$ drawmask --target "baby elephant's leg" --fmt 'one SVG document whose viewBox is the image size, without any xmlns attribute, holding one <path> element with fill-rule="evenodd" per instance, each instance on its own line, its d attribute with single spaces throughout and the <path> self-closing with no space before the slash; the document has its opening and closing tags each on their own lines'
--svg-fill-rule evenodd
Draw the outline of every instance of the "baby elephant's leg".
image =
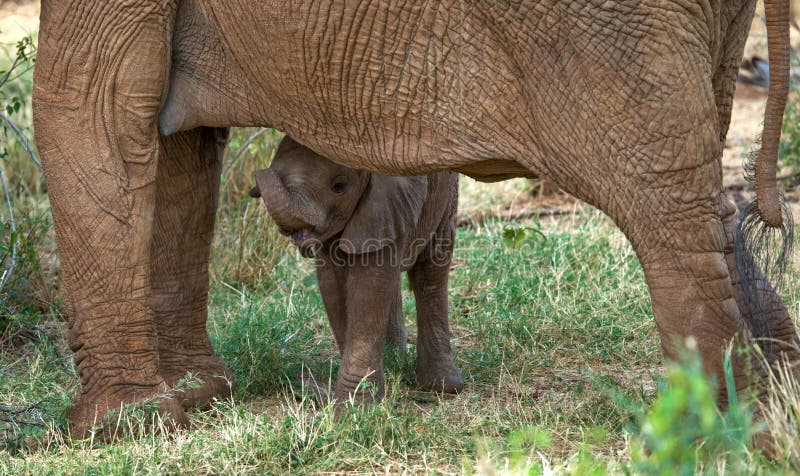
<svg viewBox="0 0 800 476">
<path fill-rule="evenodd" d="M 417 384 L 441 393 L 456 393 L 462 389 L 464 385 L 460 372 L 454 362 L 451 352 L 448 318 L 448 287 L 449 259 L 438 262 L 430 257 L 416 263 L 409 273 L 410 282 L 416 298 L 418 331 L 417 340 Z"/>
<path fill-rule="evenodd" d="M 385 345 L 391 312 L 400 284 L 400 270 L 392 264 L 388 249 L 361 255 L 348 268 L 346 284 L 346 327 L 345 346 L 336 386 L 336 397 L 342 402 L 352 399 L 359 402 L 367 402 L 382 398 L 384 390 L 383 350 Z"/>
<path fill-rule="evenodd" d="M 322 253 L 318 257 L 320 261 L 317 267 L 318 284 L 326 311 L 340 354 L 344 353 L 346 342 L 347 312 L 346 300 L 347 296 L 346 287 L 347 272 L 341 264 L 326 253 Z"/>
<path fill-rule="evenodd" d="M 345 262 L 346 257 L 339 256 L 334 259 L 327 254 L 319 254 L 320 261 L 317 270 L 318 283 L 328 317 L 340 354 L 344 354 L 346 343 L 347 313 L 346 300 L 347 296 L 346 285 L 347 275 L 346 268 L 340 264 Z M 402 304 L 401 286 L 398 284 L 395 296 L 392 301 L 387 330 L 386 341 L 387 346 L 401 355 L 405 354 L 407 342 L 407 334 Z"/>
<path fill-rule="evenodd" d="M 402 293 L 401 286 L 398 285 L 395 297 L 391 306 L 388 325 L 386 343 L 389 348 L 396 352 L 399 357 L 405 355 L 407 343 L 407 333 L 405 324 L 405 320 L 403 312 Z"/>
</svg>

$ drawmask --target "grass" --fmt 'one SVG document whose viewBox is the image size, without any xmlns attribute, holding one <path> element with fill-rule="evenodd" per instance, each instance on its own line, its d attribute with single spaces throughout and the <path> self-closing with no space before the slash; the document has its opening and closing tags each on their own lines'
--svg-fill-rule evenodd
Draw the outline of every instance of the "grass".
<svg viewBox="0 0 800 476">
<path fill-rule="evenodd" d="M 463 468 L 501 469 L 522 452 L 523 460 L 541 468 L 542 462 L 570 473 L 581 467 L 618 471 L 630 463 L 636 421 L 654 399 L 661 357 L 640 267 L 625 240 L 600 213 L 584 208 L 569 227 L 555 218 L 536 224 L 544 236 L 532 235 L 515 250 L 503 244 L 504 221 L 489 221 L 477 228 L 460 228 L 451 292 L 455 355 L 467 382 L 467 390 L 457 397 L 442 399 L 413 389 L 413 360 L 390 363 L 388 371 L 388 397 L 374 408 L 356 409 L 339 421 L 333 420 L 331 406 L 320 406 L 305 395 L 296 375 L 303 367 L 322 377 L 335 374 L 338 362 L 310 263 L 286 252 L 276 264 L 271 284 L 259 292 L 215 282 L 211 294 L 210 334 L 215 348 L 233 370 L 239 387 L 232 401 L 218 402 L 211 410 L 191 412 L 193 430 L 170 436 L 147 434 L 98 448 L 63 438 L 61 416 L 77 384 L 74 371 L 53 340 L 34 342 L 0 356 L 6 377 L 0 384 L 0 401 L 20 407 L 44 400 L 46 428 L 18 444 L 18 454 L 0 454 L 0 473 L 51 474 L 126 474 L 130 473 L 233 474 L 348 472 L 461 472 Z M 410 294 L 406 293 L 407 324 L 414 335 L 413 306 Z"/>
<path fill-rule="evenodd" d="M 343 421 L 332 421 L 330 407 L 319 408 L 303 396 L 295 374 L 304 367 L 323 377 L 335 372 L 338 362 L 310 263 L 286 252 L 275 267 L 273 285 L 258 293 L 215 282 L 211 297 L 210 332 L 214 346 L 234 371 L 239 388 L 232 402 L 220 402 L 211 411 L 191 413 L 196 430 L 173 437 L 145 437 L 95 449 L 73 442 L 62 442 L 50 432 L 41 437 L 57 447 L 0 460 L 0 470 L 41 474 L 51 471 L 144 472 L 220 473 L 265 472 L 315 473 L 320 471 L 373 470 L 458 472 L 465 460 L 471 461 L 484 441 L 501 440 L 523 425 L 546 429 L 553 441 L 545 453 L 550 459 L 566 458 L 591 439 L 594 453 L 608 457 L 625 448 L 624 424 L 631 416 L 613 402 L 604 385 L 624 385 L 631 399 L 648 402 L 653 395 L 652 375 L 661 359 L 638 264 L 628 246 L 600 214 L 588 210 L 576 219 L 576 229 L 567 234 L 556 220 L 540 224 L 545 239 L 538 236 L 516 250 L 502 245 L 503 221 L 459 231 L 459 265 L 454 269 L 452 319 L 456 357 L 469 386 L 466 393 L 444 401 L 413 390 L 413 362 L 393 362 L 388 372 L 389 397 L 378 407 L 355 410 Z M 53 382 L 60 382 L 53 412 L 60 415 L 77 383 L 71 366 L 53 345 L 31 344 L 14 352 L 16 375 L 1 387 L 0 400 L 20 406 L 52 397 Z M 409 329 L 414 333 L 413 303 L 405 293 Z"/>
<path fill-rule="evenodd" d="M 744 446 L 753 428 L 746 406 L 719 413 L 713 403 L 713 388 L 690 355 L 681 365 L 664 366 L 641 267 L 627 241 L 602 213 L 578 204 L 562 216 L 514 218 L 527 200 L 528 182 L 517 180 L 487 186 L 462 178 L 460 207 L 465 225 L 459 228 L 450 288 L 454 354 L 468 386 L 459 396 L 444 398 L 414 389 L 415 308 L 411 292 L 404 292 L 404 308 L 413 348 L 406 359 L 388 358 L 386 399 L 373 407 L 353 409 L 337 420 L 333 408 L 310 399 L 297 375 L 304 370 L 322 378 L 336 374 L 339 360 L 316 285 L 314 269 L 280 238 L 260 203 L 247 197 L 254 171 L 265 166 L 280 136 L 272 130 L 236 129 L 226 156 L 213 254 L 208 330 L 214 347 L 234 373 L 238 387 L 233 398 L 190 413 L 192 429 L 168 435 L 141 429 L 108 446 L 67 438 L 65 413 L 79 384 L 64 337 L 66 328 L 58 288 L 58 268 L 45 185 L 38 171 L 14 140 L 0 134 L 4 155 L 0 169 L 9 178 L 22 251 L 12 284 L 0 294 L 0 474 L 316 474 L 321 473 L 640 474 L 780 474 L 800 471 L 800 387 L 795 380 L 774 376 L 773 391 L 785 404 L 762 409 L 767 425 L 781 437 L 780 458 L 772 463 Z M 29 71 L 2 90 L 2 105 L 22 97 L 14 118 L 30 134 Z M 795 270 L 786 281 L 785 299 L 795 314 L 800 306 L 800 275 Z M 0 259 L 11 244 L 8 232 L 0 238 Z M 790 143 L 800 123 L 788 121 Z M 0 226 L 7 224 L 7 214 L 1 212 Z"/>
</svg>

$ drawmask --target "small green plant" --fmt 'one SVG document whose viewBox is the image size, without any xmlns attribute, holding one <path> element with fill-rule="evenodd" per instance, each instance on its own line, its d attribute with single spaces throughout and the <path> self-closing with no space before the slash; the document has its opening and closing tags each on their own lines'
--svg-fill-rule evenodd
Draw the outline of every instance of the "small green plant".
<svg viewBox="0 0 800 476">
<path fill-rule="evenodd" d="M 685 354 L 680 363 L 669 364 L 660 386 L 658 397 L 641 419 L 640 435 L 633 445 L 633 469 L 637 474 L 660 475 L 693 475 L 698 473 L 715 472 L 716 466 L 722 464 L 736 474 L 746 471 L 748 463 L 748 444 L 754 433 L 750 408 L 738 400 L 736 396 L 730 357 L 730 352 L 725 356 L 725 378 L 730 400 L 728 410 L 720 411 L 717 406 L 715 385 L 704 372 L 699 354 L 694 352 Z"/>
<path fill-rule="evenodd" d="M 542 471 L 542 465 L 536 452 L 546 450 L 552 447 L 552 435 L 546 429 L 530 425 L 514 430 L 509 436 L 507 440 L 507 455 L 509 467 L 518 470 L 523 470 L 528 474 L 540 474 Z"/>
<path fill-rule="evenodd" d="M 535 425 L 528 425 L 512 430 L 506 439 L 498 445 L 493 445 L 487 441 L 478 441 L 477 445 L 480 457 L 476 463 L 466 460 L 464 469 L 466 474 L 473 474 L 475 469 L 481 474 L 502 473 L 524 475 L 538 475 L 544 472 L 543 462 L 540 455 L 542 451 L 546 451 L 552 447 L 552 436 L 549 431 Z"/>
<path fill-rule="evenodd" d="M 173 387 L 173 390 L 178 393 L 184 393 L 190 390 L 197 389 L 201 387 L 203 383 L 203 380 L 190 371 L 187 371 L 185 376 L 177 381 Z"/>
<path fill-rule="evenodd" d="M 526 241 L 535 237 L 546 239 L 546 234 L 545 236 L 538 224 L 533 226 L 520 226 L 515 223 L 509 223 L 508 225 L 504 226 L 502 235 L 504 244 L 507 248 L 516 249 L 520 248 Z"/>
<path fill-rule="evenodd" d="M 103 418 L 102 423 L 95 428 L 96 434 L 103 433 L 115 436 L 125 435 L 139 438 L 151 435 L 155 432 L 162 432 L 163 428 L 170 423 L 163 419 L 159 410 L 161 401 L 174 399 L 178 395 L 191 389 L 198 388 L 202 385 L 202 380 L 192 373 L 188 371 L 185 376 L 176 382 L 172 387 L 162 392 L 152 395 L 147 398 L 123 405 L 118 409 L 109 411 Z"/>
<path fill-rule="evenodd" d="M 107 439 L 112 439 L 126 434 L 138 439 L 146 436 L 164 424 L 159 413 L 160 398 L 173 398 L 168 393 L 162 394 L 156 394 L 151 397 L 122 406 L 118 409 L 108 411 L 99 424 L 93 427 L 93 439 L 97 436 L 102 435 Z"/>
<path fill-rule="evenodd" d="M 610 473 L 609 464 L 596 456 L 585 443 L 579 449 L 577 453 L 572 459 L 567 466 L 565 473 L 574 476 L 603 476 Z"/>
</svg>

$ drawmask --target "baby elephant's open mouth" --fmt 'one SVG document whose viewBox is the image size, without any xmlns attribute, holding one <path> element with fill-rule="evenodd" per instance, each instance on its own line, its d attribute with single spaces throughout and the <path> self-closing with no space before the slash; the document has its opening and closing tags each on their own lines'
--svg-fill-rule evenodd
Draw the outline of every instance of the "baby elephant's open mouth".
<svg viewBox="0 0 800 476">
<path fill-rule="evenodd" d="M 297 246 L 302 246 L 311 236 L 311 230 L 308 228 L 304 228 L 299 230 L 295 231 L 291 234 L 292 239 Z"/>
<path fill-rule="evenodd" d="M 301 229 L 291 233 L 291 237 L 294 243 L 298 248 L 300 252 L 304 257 L 309 258 L 315 256 L 316 245 L 319 244 L 319 240 L 314 238 L 311 229 L 307 228 Z"/>
</svg>

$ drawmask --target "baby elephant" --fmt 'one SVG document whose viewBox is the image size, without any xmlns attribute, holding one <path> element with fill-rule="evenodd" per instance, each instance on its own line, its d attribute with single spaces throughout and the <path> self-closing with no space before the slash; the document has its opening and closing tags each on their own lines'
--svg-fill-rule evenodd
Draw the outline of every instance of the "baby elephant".
<svg viewBox="0 0 800 476">
<path fill-rule="evenodd" d="M 335 392 L 338 399 L 343 400 L 354 394 L 362 399 L 380 398 L 384 392 L 383 347 L 388 333 L 401 336 L 390 340 L 405 340 L 401 300 L 401 272 L 407 271 L 416 299 L 418 332 L 416 377 L 418 385 L 440 392 L 455 393 L 463 387 L 463 381 L 451 355 L 448 315 L 448 275 L 454 242 L 458 184 L 458 174 L 447 172 L 415 177 L 390 177 L 340 166 L 287 137 L 281 143 L 270 168 L 256 172 L 257 187 L 251 191 L 251 196 L 261 196 L 282 234 L 291 237 L 304 256 L 316 258 L 318 282 L 328 317 L 342 356 Z M 365 378 L 375 388 L 366 393 L 359 384 Z"/>
</svg>

